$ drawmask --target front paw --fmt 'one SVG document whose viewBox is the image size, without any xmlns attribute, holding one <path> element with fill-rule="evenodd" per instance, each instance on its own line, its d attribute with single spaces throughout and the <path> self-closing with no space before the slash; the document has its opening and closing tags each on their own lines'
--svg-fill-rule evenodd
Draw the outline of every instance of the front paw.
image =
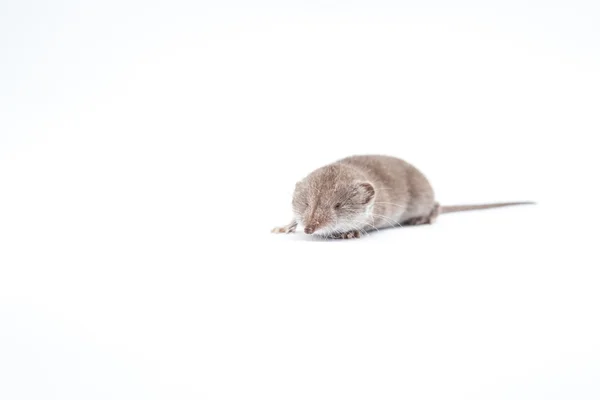
<svg viewBox="0 0 600 400">
<path fill-rule="evenodd" d="M 289 233 L 293 233 L 295 230 L 295 228 L 294 228 L 286 226 L 282 227 L 276 227 L 271 230 L 271 233 L 278 233 L 276 234 L 284 233 L 288 234 Z"/>
<path fill-rule="evenodd" d="M 352 239 L 359 238 L 361 237 L 361 233 L 359 231 L 355 230 L 353 231 L 351 231 L 338 234 L 332 235 L 332 238 L 337 239 Z"/>
<path fill-rule="evenodd" d="M 350 231 L 345 233 L 342 235 L 344 239 L 350 239 L 359 238 L 361 237 L 361 233 L 359 231 L 355 230 L 354 231 Z"/>
</svg>

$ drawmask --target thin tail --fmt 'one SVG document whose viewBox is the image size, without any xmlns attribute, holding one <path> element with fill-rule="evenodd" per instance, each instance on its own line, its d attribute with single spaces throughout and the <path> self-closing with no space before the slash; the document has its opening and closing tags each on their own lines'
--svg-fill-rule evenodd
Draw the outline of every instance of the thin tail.
<svg viewBox="0 0 600 400">
<path fill-rule="evenodd" d="M 532 205 L 537 203 L 527 201 L 525 202 L 518 202 L 496 203 L 481 204 L 469 205 L 462 205 L 444 206 L 440 206 L 440 214 L 444 214 L 448 213 L 457 212 L 486 209 L 504 207 L 508 206 L 523 205 Z"/>
</svg>

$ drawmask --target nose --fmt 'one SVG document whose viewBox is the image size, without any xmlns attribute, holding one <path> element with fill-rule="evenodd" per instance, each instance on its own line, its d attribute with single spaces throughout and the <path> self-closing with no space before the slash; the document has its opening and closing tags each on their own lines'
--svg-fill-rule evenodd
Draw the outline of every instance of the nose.
<svg viewBox="0 0 600 400">
<path fill-rule="evenodd" d="M 310 226 L 309 227 L 305 227 L 304 232 L 307 234 L 312 234 L 314 231 L 314 227 Z"/>
</svg>

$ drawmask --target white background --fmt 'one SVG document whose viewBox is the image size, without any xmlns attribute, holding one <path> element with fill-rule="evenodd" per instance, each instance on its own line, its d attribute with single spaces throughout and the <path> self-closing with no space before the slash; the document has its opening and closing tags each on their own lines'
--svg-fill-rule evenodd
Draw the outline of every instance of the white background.
<svg viewBox="0 0 600 400">
<path fill-rule="evenodd" d="M 1 2 L 0 14 L 0 399 L 345 399 L 600 399 L 600 274 L 598 258 L 598 146 L 593 142 L 600 132 L 600 8 L 597 1 L 560 1 L 416 2 L 368 1 L 247 2 L 225 1 Z M 386 153 L 406 159 L 421 169 L 431 180 L 442 204 L 534 200 L 539 205 L 442 216 L 434 226 L 390 230 L 352 241 L 314 241 L 303 235 L 272 235 L 269 229 L 289 221 L 291 193 L 296 181 L 316 167 L 354 153 Z"/>
</svg>

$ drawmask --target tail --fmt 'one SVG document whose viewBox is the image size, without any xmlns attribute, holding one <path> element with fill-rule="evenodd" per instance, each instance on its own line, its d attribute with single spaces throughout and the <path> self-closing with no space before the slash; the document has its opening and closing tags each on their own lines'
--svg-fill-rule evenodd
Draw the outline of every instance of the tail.
<svg viewBox="0 0 600 400">
<path fill-rule="evenodd" d="M 523 205 L 532 205 L 537 203 L 528 201 L 526 202 L 518 202 L 496 203 L 481 204 L 469 205 L 462 205 L 444 206 L 440 206 L 439 214 L 443 214 L 457 212 L 486 209 L 504 207 L 508 206 Z"/>
</svg>

